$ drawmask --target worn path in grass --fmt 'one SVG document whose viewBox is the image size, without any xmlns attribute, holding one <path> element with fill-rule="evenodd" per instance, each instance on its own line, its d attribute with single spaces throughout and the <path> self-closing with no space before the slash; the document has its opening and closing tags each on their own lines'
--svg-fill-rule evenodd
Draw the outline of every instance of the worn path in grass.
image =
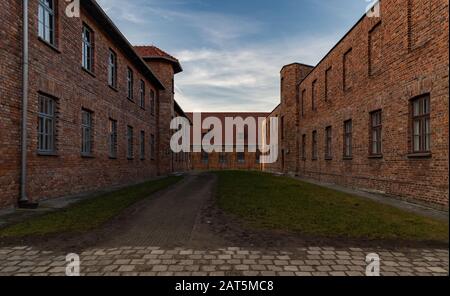
<svg viewBox="0 0 450 296">
<path fill-rule="evenodd" d="M 115 221 L 103 235 L 105 239 L 98 242 L 97 245 L 109 247 L 126 246 L 157 246 L 180 247 L 185 246 L 189 243 L 199 212 L 206 200 L 210 199 L 213 193 L 215 182 L 215 176 L 210 174 L 194 173 L 188 175 L 177 185 L 157 195 L 150 200 L 140 203 L 125 213 Z"/>
</svg>

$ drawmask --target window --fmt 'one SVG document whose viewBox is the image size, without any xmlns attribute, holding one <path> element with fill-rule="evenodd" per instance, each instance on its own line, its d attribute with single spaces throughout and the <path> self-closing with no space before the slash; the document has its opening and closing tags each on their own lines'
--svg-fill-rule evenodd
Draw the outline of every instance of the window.
<svg viewBox="0 0 450 296">
<path fill-rule="evenodd" d="M 351 89 L 352 85 L 352 49 L 350 49 L 344 54 L 343 61 L 343 87 L 344 91 Z"/>
<path fill-rule="evenodd" d="M 140 159 L 143 160 L 145 159 L 145 133 L 146 132 L 142 131 L 140 133 Z"/>
<path fill-rule="evenodd" d="M 378 110 L 373 112 L 370 115 L 371 125 L 370 146 L 370 154 L 373 155 L 381 155 L 382 153 L 382 110 Z"/>
<path fill-rule="evenodd" d="M 301 113 L 303 117 L 305 113 L 304 110 L 304 103 L 306 99 L 306 90 L 305 88 L 302 92 L 301 103 L 301 110 L 302 108 Z"/>
<path fill-rule="evenodd" d="M 430 112 L 430 99 L 429 95 L 425 95 L 415 99 L 411 101 L 412 105 L 412 147 L 413 153 L 425 153 L 430 152 L 431 148 L 431 135 Z"/>
<path fill-rule="evenodd" d="M 243 164 L 241 163 L 245 163 L 245 153 L 243 152 L 237 152 L 237 162 Z"/>
<path fill-rule="evenodd" d="M 134 85 L 133 76 L 133 71 L 129 68 L 127 68 L 127 97 L 128 99 L 133 100 L 133 83 Z"/>
<path fill-rule="evenodd" d="M 348 120 L 344 122 L 344 158 L 351 158 L 352 156 L 352 120 Z"/>
<path fill-rule="evenodd" d="M 315 111 L 317 110 L 316 102 L 317 94 L 317 80 L 314 80 L 312 83 L 312 87 L 311 102 L 312 110 Z"/>
<path fill-rule="evenodd" d="M 152 160 L 156 159 L 155 158 L 155 154 L 156 152 L 155 148 L 156 144 L 155 141 L 155 137 L 152 133 L 150 136 L 150 150 L 151 148 L 150 155 Z"/>
<path fill-rule="evenodd" d="M 117 86 L 117 57 L 115 53 L 111 49 L 109 53 L 108 66 L 108 83 L 111 87 L 116 88 Z"/>
<path fill-rule="evenodd" d="M 139 95 L 139 106 L 144 109 L 145 107 L 145 83 L 142 79 L 140 82 Z"/>
<path fill-rule="evenodd" d="M 91 30 L 85 25 L 83 25 L 82 34 L 82 67 L 87 70 L 91 72 L 93 71 L 93 34 Z"/>
<path fill-rule="evenodd" d="M 325 159 L 331 160 L 332 158 L 332 127 L 330 126 L 326 128 L 325 133 Z"/>
<path fill-rule="evenodd" d="M 91 155 L 93 146 L 92 139 L 93 134 L 92 133 L 92 112 L 91 112 L 87 110 L 82 110 L 82 144 L 81 151 L 82 155 Z"/>
<path fill-rule="evenodd" d="M 312 136 L 312 158 L 313 160 L 317 160 L 318 158 L 318 154 L 317 137 L 317 131 L 313 131 Z"/>
<path fill-rule="evenodd" d="M 258 150 L 257 149 L 255 156 L 255 160 L 256 164 L 260 164 L 261 162 L 261 152 Z"/>
<path fill-rule="evenodd" d="M 227 162 L 227 158 L 226 153 L 222 152 L 219 155 L 219 160 L 220 164 L 226 164 Z"/>
<path fill-rule="evenodd" d="M 330 97 L 330 93 L 329 95 L 330 89 L 329 83 L 330 83 L 332 67 L 330 67 L 326 70 L 325 75 L 325 101 L 329 101 L 328 100 Z"/>
<path fill-rule="evenodd" d="M 302 159 L 305 160 L 306 160 L 306 134 L 303 134 L 302 137 Z"/>
<path fill-rule="evenodd" d="M 45 41 L 51 44 L 51 45 L 55 45 L 55 9 L 54 0 L 39 0 L 38 13 L 38 36 Z"/>
<path fill-rule="evenodd" d="M 155 115 L 156 103 L 155 94 L 154 90 L 151 90 L 150 93 L 150 109 L 151 115 Z"/>
<path fill-rule="evenodd" d="M 284 140 L 285 136 L 284 120 L 284 116 L 281 117 L 280 128 L 281 136 L 281 140 Z"/>
<path fill-rule="evenodd" d="M 39 94 L 39 98 L 38 129 L 38 151 L 42 153 L 53 153 L 55 150 L 55 101 L 51 98 Z"/>
<path fill-rule="evenodd" d="M 127 158 L 131 160 L 132 159 L 134 158 L 133 143 L 133 127 L 129 126 L 127 128 Z"/>
<path fill-rule="evenodd" d="M 203 151 L 202 152 L 201 156 L 202 160 L 203 165 L 204 164 L 208 164 L 209 158 L 209 154 L 207 152 Z"/>
<path fill-rule="evenodd" d="M 117 121 L 112 119 L 110 119 L 109 122 L 109 153 L 111 158 L 116 158 L 117 156 Z"/>
</svg>

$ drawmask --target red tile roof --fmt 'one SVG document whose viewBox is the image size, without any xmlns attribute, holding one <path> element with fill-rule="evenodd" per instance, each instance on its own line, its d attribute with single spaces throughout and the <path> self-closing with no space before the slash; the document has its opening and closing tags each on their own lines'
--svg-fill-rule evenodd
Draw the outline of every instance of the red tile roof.
<svg viewBox="0 0 450 296">
<path fill-rule="evenodd" d="M 182 70 L 180 63 L 178 59 L 157 47 L 155 46 L 134 46 L 135 51 L 143 58 L 146 59 L 165 59 L 170 61 L 174 64 L 175 68 L 176 73 L 183 71 Z"/>
</svg>

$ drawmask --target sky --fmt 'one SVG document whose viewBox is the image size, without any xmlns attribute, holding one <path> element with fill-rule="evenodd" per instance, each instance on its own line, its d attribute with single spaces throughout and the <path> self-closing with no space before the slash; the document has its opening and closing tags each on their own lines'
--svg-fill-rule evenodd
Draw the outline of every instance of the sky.
<svg viewBox="0 0 450 296">
<path fill-rule="evenodd" d="M 358 20 L 365 12 L 373 0 L 125 0 L 96 0 L 130 42 L 134 45 L 155 45 L 179 59 L 184 71 L 175 77 L 176 90 L 175 99 L 186 112 L 271 112 L 279 103 L 279 73 L 283 65 L 298 62 L 315 66 Z"/>
</svg>

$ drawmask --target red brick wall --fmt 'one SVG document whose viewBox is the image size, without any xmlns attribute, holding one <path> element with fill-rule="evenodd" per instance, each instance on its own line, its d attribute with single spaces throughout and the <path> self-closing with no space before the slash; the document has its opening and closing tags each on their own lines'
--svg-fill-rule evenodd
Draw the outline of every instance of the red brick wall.
<svg viewBox="0 0 450 296">
<path fill-rule="evenodd" d="M 20 169 L 20 134 L 21 102 L 22 92 L 21 87 L 22 73 L 21 58 L 22 28 L 18 16 L 21 14 L 22 8 L 19 1 L 0 1 L 0 8 L 1 12 L 0 21 L 1 22 L 0 31 L 0 133 L 0 208 L 11 205 L 19 197 Z"/>
<path fill-rule="evenodd" d="M 116 44 L 83 9 L 81 18 L 69 18 L 64 14 L 65 2 L 59 0 L 57 26 L 57 44 L 56 49 L 39 40 L 37 34 L 37 1 L 30 1 L 30 76 L 28 136 L 28 175 L 27 194 L 33 200 L 56 197 L 101 189 L 116 185 L 124 185 L 144 181 L 157 175 L 157 159 L 150 159 L 150 134 L 157 136 L 158 126 L 157 116 L 152 116 L 149 107 L 150 89 L 158 91 L 148 78 L 143 76 L 135 65 Z M 0 198 L 0 207 L 14 205 L 18 198 L 20 138 L 21 78 L 20 54 L 21 46 L 19 39 L 21 35 L 20 20 L 22 15 L 20 1 L 1 1 L 0 7 L 3 12 L 1 16 L 2 24 L 0 50 L 1 98 L 0 113 L 1 133 L 0 184 L 2 191 Z M 42 156 L 37 154 L 37 129 L 38 93 L 44 93 L 57 99 L 57 156 Z M 89 25 L 95 35 L 94 75 L 89 74 L 81 68 L 81 34 L 83 21 Z M 93 139 L 94 145 L 92 158 L 82 158 L 81 153 L 81 108 L 86 108 L 93 112 L 94 132 Z M 108 132 L 109 117 L 118 121 L 118 146 L 117 159 L 109 159 Z M 117 90 L 110 88 L 107 82 L 107 64 L 109 47 L 117 53 Z M 134 126 L 134 160 L 128 160 L 126 154 L 126 125 Z M 126 67 L 132 67 L 134 74 L 134 102 L 127 99 L 126 86 Z M 140 108 L 138 104 L 139 79 L 144 79 L 146 84 L 146 110 Z M 140 131 L 145 131 L 145 142 L 146 156 L 145 160 L 140 160 L 139 139 Z"/>
<path fill-rule="evenodd" d="M 286 171 L 293 174 L 364 189 L 375 190 L 391 195 L 441 207 L 448 207 L 448 69 L 449 65 L 448 54 L 448 1 L 435 0 L 426 1 L 382 0 L 381 5 L 381 18 L 364 18 L 319 64 L 305 80 L 299 79 L 300 94 L 305 90 L 303 117 L 301 107 L 283 109 L 283 105 L 293 106 L 294 95 L 291 91 L 282 94 L 280 115 L 289 118 L 298 118 L 299 129 L 295 136 L 287 136 L 283 147 L 292 151 L 294 146 L 293 141 L 300 143 L 302 135 L 306 133 L 306 160 L 297 157 L 301 150 L 286 155 Z M 428 92 L 431 98 L 431 122 L 432 130 L 431 157 L 411 157 L 410 99 Z M 383 158 L 369 158 L 369 113 L 382 108 L 383 140 Z M 353 159 L 343 160 L 343 122 L 349 119 L 353 119 Z M 328 125 L 333 127 L 333 160 L 325 160 L 325 129 Z M 318 134 L 318 160 L 311 160 L 312 133 L 315 129 Z M 286 87 L 292 88 L 290 80 L 285 76 L 301 78 L 292 73 L 281 72 Z M 315 80 L 318 94 L 315 102 L 316 108 L 312 108 L 312 85 Z M 325 87 L 325 74 L 331 66 L 327 82 Z M 287 119 L 287 125 L 293 127 L 293 119 Z M 294 165 L 300 160 L 298 170 Z M 325 88 L 328 92 L 325 100 Z"/>
</svg>

